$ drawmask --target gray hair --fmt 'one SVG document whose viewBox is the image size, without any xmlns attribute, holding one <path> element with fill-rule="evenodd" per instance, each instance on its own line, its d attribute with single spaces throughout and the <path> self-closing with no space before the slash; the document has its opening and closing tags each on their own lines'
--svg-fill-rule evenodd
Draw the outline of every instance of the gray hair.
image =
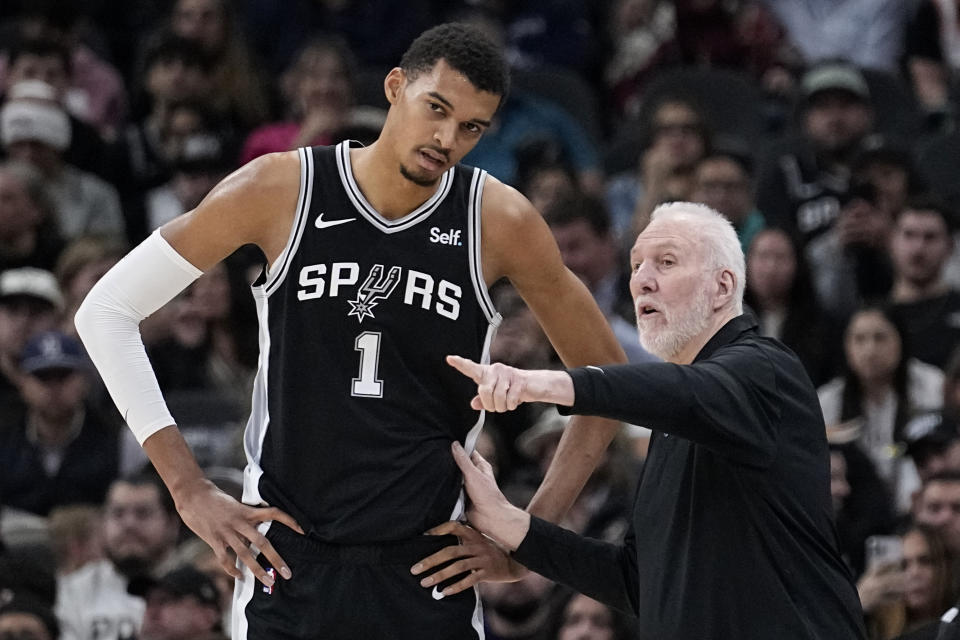
<svg viewBox="0 0 960 640">
<path fill-rule="evenodd" d="M 671 202 L 658 205 L 651 214 L 651 221 L 658 219 L 690 223 L 697 231 L 695 239 L 701 243 L 705 250 L 705 259 L 709 268 L 716 269 L 730 269 L 735 277 L 733 301 L 734 310 L 739 314 L 743 312 L 743 298 L 745 287 L 745 259 L 741 244 L 733 225 L 727 218 L 713 209 L 703 204 L 687 202 Z"/>
</svg>

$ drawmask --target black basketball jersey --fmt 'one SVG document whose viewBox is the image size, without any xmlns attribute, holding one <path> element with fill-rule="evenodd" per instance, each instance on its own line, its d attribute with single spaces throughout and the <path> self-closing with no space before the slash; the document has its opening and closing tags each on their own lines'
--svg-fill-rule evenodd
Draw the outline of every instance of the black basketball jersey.
<svg viewBox="0 0 960 640">
<path fill-rule="evenodd" d="M 260 324 L 260 360 L 245 438 L 246 460 L 244 502 L 278 506 L 294 516 L 307 532 L 325 541 L 347 543 L 390 541 L 422 534 L 426 529 L 462 513 L 461 475 L 450 454 L 450 444 L 456 438 L 471 450 L 483 424 L 483 413 L 469 408 L 477 386 L 444 362 L 448 353 L 488 362 L 489 345 L 500 319 L 489 298 L 480 263 L 480 206 L 486 172 L 466 166 L 454 166 L 443 175 L 433 196 L 410 214 L 395 220 L 384 219 L 364 198 L 352 174 L 348 142 L 337 146 L 300 149 L 301 183 L 297 213 L 286 247 L 254 291 Z"/>
</svg>

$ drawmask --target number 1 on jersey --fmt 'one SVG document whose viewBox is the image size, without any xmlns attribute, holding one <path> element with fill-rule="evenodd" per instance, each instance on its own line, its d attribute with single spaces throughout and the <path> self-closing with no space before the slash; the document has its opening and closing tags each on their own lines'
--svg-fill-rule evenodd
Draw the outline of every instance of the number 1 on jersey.
<svg viewBox="0 0 960 640">
<path fill-rule="evenodd" d="M 361 353 L 360 360 L 359 377 L 352 379 L 352 396 L 381 398 L 383 394 L 383 382 L 377 378 L 381 336 L 381 332 L 364 332 L 357 336 L 355 343 L 355 349 Z"/>
</svg>

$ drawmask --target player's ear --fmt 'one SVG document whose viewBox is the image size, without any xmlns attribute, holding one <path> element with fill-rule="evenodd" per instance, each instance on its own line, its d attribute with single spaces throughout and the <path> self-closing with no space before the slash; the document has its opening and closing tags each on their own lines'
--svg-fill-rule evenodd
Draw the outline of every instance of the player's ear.
<svg viewBox="0 0 960 640">
<path fill-rule="evenodd" d="M 404 71 L 399 67 L 395 67 L 385 76 L 384 85 L 385 95 L 388 101 L 391 105 L 396 104 L 402 88 L 406 82 L 406 76 Z"/>
</svg>

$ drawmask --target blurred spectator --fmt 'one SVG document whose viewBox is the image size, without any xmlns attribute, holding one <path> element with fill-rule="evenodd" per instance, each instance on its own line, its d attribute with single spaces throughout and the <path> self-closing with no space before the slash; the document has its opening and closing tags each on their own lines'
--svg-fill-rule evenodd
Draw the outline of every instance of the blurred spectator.
<svg viewBox="0 0 960 640">
<path fill-rule="evenodd" d="M 785 28 L 790 41 L 801 51 L 809 64 L 829 58 L 843 59 L 861 67 L 894 71 L 900 55 L 905 24 L 909 17 L 910 3 L 899 0 L 809 0 L 803 3 L 791 0 L 763 0 Z"/>
<path fill-rule="evenodd" d="M 798 235 L 804 243 L 831 227 L 839 215 L 841 197 L 848 189 L 851 169 L 862 140 L 871 130 L 873 118 L 868 85 L 862 74 L 854 67 L 838 63 L 828 63 L 809 70 L 802 78 L 801 129 L 798 135 L 775 146 L 760 168 L 757 201 L 770 226 L 780 226 Z"/>
<path fill-rule="evenodd" d="M 692 201 L 705 204 L 723 215 L 732 222 L 740 240 L 743 251 L 747 252 L 754 237 L 765 225 L 764 215 L 756 208 L 753 195 L 753 163 L 746 148 L 741 149 L 738 142 L 735 147 L 716 147 L 713 151 L 698 162 L 694 171 L 694 184 L 691 196 Z"/>
<path fill-rule="evenodd" d="M 63 246 L 56 224 L 56 212 L 49 196 L 46 191 L 42 175 L 33 167 L 21 162 L 8 161 L 0 164 L 0 271 L 12 268 L 28 266 L 51 270 Z"/>
<path fill-rule="evenodd" d="M 62 627 L 62 640 L 124 640 L 137 638 L 146 605 L 141 598 L 128 594 L 127 588 L 130 578 L 146 575 L 161 575 L 174 549 L 180 527 L 180 521 L 170 495 L 152 468 L 141 474 L 117 479 L 111 484 L 104 507 L 104 542 L 107 559 L 91 563 L 81 569 L 59 579 L 56 611 Z"/>
<path fill-rule="evenodd" d="M 597 35 L 598 17 L 596 7 L 589 3 L 560 0 L 521 0 L 517 2 L 503 3 L 504 10 L 502 18 L 505 24 L 505 46 L 507 58 L 515 69 L 534 70 L 552 67 L 561 67 L 588 74 L 594 71 L 599 51 Z"/>
<path fill-rule="evenodd" d="M 744 300 L 757 316 L 761 334 L 779 339 L 797 354 L 815 385 L 823 384 L 832 373 L 835 365 L 832 345 L 838 341 L 832 321 L 821 309 L 815 295 L 806 261 L 797 244 L 782 229 L 764 229 L 757 233 L 746 253 L 746 284 Z"/>
<path fill-rule="evenodd" d="M 692 101 L 685 98 L 667 96 L 651 112 L 651 119 L 647 126 L 648 142 L 639 150 L 637 167 L 633 171 L 613 176 L 607 181 L 606 196 L 614 230 L 623 245 L 631 246 L 638 232 L 645 226 L 654 207 L 661 202 L 686 199 L 691 192 L 694 165 L 709 151 L 710 137 L 702 114 Z"/>
<path fill-rule="evenodd" d="M 143 199 L 145 191 L 160 186 L 170 178 L 172 164 L 180 153 L 185 136 L 214 125 L 204 99 L 209 88 L 207 80 L 208 68 L 206 59 L 198 44 L 168 33 L 156 39 L 146 50 L 135 97 L 135 119 L 127 125 L 113 149 L 120 191 L 127 223 L 127 234 L 131 242 L 138 242 L 146 236 Z"/>
<path fill-rule="evenodd" d="M 561 200 L 573 196 L 579 189 L 578 180 L 572 168 L 562 157 L 561 151 L 552 144 L 546 144 L 537 149 L 536 144 L 526 149 L 519 159 L 516 188 L 527 197 L 536 209 L 542 213 Z"/>
<path fill-rule="evenodd" d="M 63 298 L 53 274 L 30 266 L 0 272 L 0 411 L 13 425 L 25 409 L 19 390 L 21 354 L 28 340 L 38 333 L 54 329 L 58 323 L 63 304 Z"/>
<path fill-rule="evenodd" d="M 960 472 L 944 471 L 930 477 L 924 484 L 919 494 L 914 510 L 914 518 L 917 523 L 927 525 L 939 531 L 943 537 L 946 547 L 955 558 L 960 554 Z"/>
<path fill-rule="evenodd" d="M 814 288 L 824 309 L 834 317 L 847 317 L 866 301 L 885 298 L 893 283 L 888 247 L 893 225 L 892 215 L 879 206 L 878 192 L 872 183 L 857 180 L 851 186 L 849 192 L 840 197 L 841 208 L 835 224 L 829 229 L 810 240 L 806 247 L 807 260 L 812 267 Z"/>
<path fill-rule="evenodd" d="M 549 596 L 553 582 L 529 570 L 519 581 L 508 583 L 485 582 L 480 585 L 484 611 L 485 635 L 489 640 L 533 640 L 549 621 L 551 612 Z"/>
<path fill-rule="evenodd" d="M 14 593 L 9 600 L 0 603 L 0 640 L 57 640 L 61 638 L 59 625 L 55 616 L 48 605 L 30 596 Z"/>
<path fill-rule="evenodd" d="M 629 295 L 627 281 L 630 275 L 622 268 L 626 264 L 619 257 L 614 237 L 611 233 L 609 216 L 601 199 L 586 195 L 575 195 L 561 200 L 542 213 L 560 250 L 564 264 L 583 281 L 590 291 L 602 311 L 631 362 L 648 361 L 655 359 L 641 347 L 637 339 L 636 328 L 627 318 L 635 319 L 636 315 Z"/>
<path fill-rule="evenodd" d="M 60 333 L 51 331 L 38 334 L 29 340 L 24 348 L 20 364 L 21 374 L 19 383 L 26 410 L 24 418 L 0 433 L 0 484 L 3 488 L 3 504 L 41 515 L 47 515 L 54 506 L 81 503 L 100 504 L 117 473 L 119 435 L 86 401 L 89 393 L 88 364 L 79 341 Z"/>
<path fill-rule="evenodd" d="M 607 23 L 607 35 L 612 51 L 607 57 L 604 72 L 604 80 L 614 114 L 622 119 L 631 119 L 639 116 L 644 96 L 644 88 L 656 71 L 678 58 L 678 49 L 675 38 L 676 24 L 676 10 L 673 2 L 665 0 L 614 0 Z"/>
<path fill-rule="evenodd" d="M 929 198 L 910 201 L 897 216 L 890 243 L 890 253 L 894 267 L 895 281 L 891 294 L 892 310 L 904 327 L 908 341 L 910 355 L 941 368 L 945 366 L 950 355 L 960 343 L 960 293 L 949 288 L 943 279 L 945 266 L 954 248 L 953 239 L 955 224 L 952 215 L 943 204 Z"/>
<path fill-rule="evenodd" d="M 901 536 L 903 554 L 902 563 L 895 566 L 874 566 L 858 581 L 858 589 L 866 618 L 869 639 L 886 640 L 936 620 L 955 600 L 952 571 L 953 559 L 940 533 L 927 525 L 918 524 L 911 527 Z"/>
<path fill-rule="evenodd" d="M 956 128 L 957 106 L 951 102 L 951 82 L 960 72 L 960 9 L 953 0 L 921 0 L 915 4 L 916 10 L 907 28 L 904 49 L 904 63 L 917 101 L 924 111 L 927 122 L 926 129 L 948 133 Z"/>
<path fill-rule="evenodd" d="M 925 190 L 925 182 L 920 175 L 910 152 L 902 141 L 895 141 L 883 134 L 873 134 L 864 139 L 852 169 L 852 178 L 871 185 L 875 191 L 875 205 L 888 215 L 892 217 L 901 211 L 909 198 L 919 195 Z"/>
<path fill-rule="evenodd" d="M 110 168 L 105 161 L 106 145 L 97 130 L 92 126 L 72 113 L 67 105 L 71 71 L 70 51 L 61 41 L 47 38 L 40 39 L 23 37 L 16 41 L 8 50 L 6 75 L 3 84 L 3 92 L 6 97 L 14 85 L 27 80 L 39 80 L 53 87 L 56 101 L 64 107 L 68 114 L 71 134 L 68 146 L 64 155 L 66 162 L 83 170 L 92 172 L 105 179 L 109 179 Z"/>
<path fill-rule="evenodd" d="M 66 162 L 63 153 L 70 143 L 71 131 L 66 114 L 55 100 L 52 88 L 41 81 L 27 81 L 14 86 L 10 91 L 0 113 L 3 146 L 10 157 L 31 164 L 41 172 L 56 209 L 58 227 L 64 238 L 71 239 L 81 234 L 99 233 L 123 236 L 123 224 L 118 195 L 114 188 L 93 174 L 82 171 Z"/>
<path fill-rule="evenodd" d="M 371 142 L 382 127 L 384 113 L 372 107 L 354 107 L 354 85 L 357 68 L 352 52 L 336 36 L 327 36 L 308 43 L 300 52 L 281 82 L 288 107 L 287 121 L 265 125 L 255 130 L 246 140 L 241 157 L 241 165 L 265 153 L 289 150 L 304 146 L 335 144 L 345 138 L 355 138 L 365 143 Z"/>
<path fill-rule="evenodd" d="M 61 330 L 68 335 L 76 335 L 73 318 L 79 305 L 92 287 L 109 268 L 123 257 L 127 251 L 126 245 L 116 239 L 93 236 L 83 236 L 72 241 L 59 256 L 55 269 L 55 274 L 64 298 L 64 309 Z"/>
<path fill-rule="evenodd" d="M 247 46 L 236 20 L 234 3 L 227 0 L 175 0 L 170 17 L 170 27 L 173 33 L 198 45 L 210 61 L 209 96 L 216 111 L 234 120 L 240 129 L 247 130 L 265 121 L 270 113 L 264 82 L 253 53 Z"/>
<path fill-rule="evenodd" d="M 221 620 L 219 593 L 212 579 L 194 567 L 185 566 L 172 570 L 159 578 L 144 576 L 134 578 L 128 586 L 128 592 L 145 600 L 146 607 L 138 640 L 218 640 L 224 637 L 220 632 Z"/>
<path fill-rule="evenodd" d="M 324 0 L 320 2 L 309 0 L 310 11 L 320 13 L 316 21 L 323 31 L 339 34 L 346 39 L 351 50 L 358 56 L 365 67 L 384 70 L 394 66 L 409 44 L 419 33 L 436 24 L 439 11 L 448 11 L 452 2 L 442 2 L 435 6 L 428 0 L 409 0 L 399 3 L 394 0 Z"/>
<path fill-rule="evenodd" d="M 920 414 L 909 421 L 903 429 L 903 439 L 906 444 L 906 454 L 912 458 L 922 482 L 939 473 L 946 471 L 960 472 L 960 433 L 955 417 L 945 410 Z"/>
<path fill-rule="evenodd" d="M 223 139 L 210 132 L 202 132 L 190 135 L 183 140 L 182 147 L 174 161 L 171 180 L 167 183 L 149 191 L 146 196 L 146 230 L 152 231 L 180 215 L 196 207 L 207 194 L 233 167 L 231 156 Z"/>
<path fill-rule="evenodd" d="M 48 517 L 53 549 L 56 559 L 57 575 L 65 575 L 81 568 L 89 563 L 99 561 L 104 557 L 102 526 L 103 516 L 99 505 L 87 505 L 78 504 L 52 508 Z"/>
<path fill-rule="evenodd" d="M 628 616 L 582 594 L 569 592 L 564 590 L 556 600 L 555 611 L 544 640 L 631 640 L 636 637 L 635 625 Z"/>
<path fill-rule="evenodd" d="M 944 387 L 944 410 L 956 416 L 960 416 L 960 348 L 954 350 L 947 362 L 944 371 L 945 378 Z"/>
<path fill-rule="evenodd" d="M 676 0 L 677 24 L 677 38 L 683 63 L 687 65 L 702 65 L 745 69 L 758 78 L 775 61 L 777 52 L 784 37 L 784 32 L 771 13 L 758 2 L 746 0 L 732 2 L 719 0 Z"/>
<path fill-rule="evenodd" d="M 858 445 L 851 440 L 858 434 L 854 429 L 828 429 L 828 441 L 830 445 L 830 464 L 831 492 L 839 546 L 842 556 L 851 568 L 853 575 L 859 576 L 865 569 L 865 541 L 870 536 L 890 533 L 894 526 L 896 519 L 889 491 L 878 475 L 874 465 Z M 841 435 L 842 430 L 849 432 Z"/>
<path fill-rule="evenodd" d="M 845 372 L 821 387 L 818 392 L 826 426 L 830 426 L 857 419 L 860 426 L 858 441 L 890 488 L 898 509 L 904 513 L 911 507 L 912 494 L 919 484 L 912 461 L 904 457 L 898 444 L 903 438 L 902 430 L 908 419 L 918 412 L 940 409 L 942 402 L 943 374 L 939 369 L 908 357 L 904 348 L 904 333 L 888 310 L 882 307 L 868 306 L 860 309 L 851 317 L 844 334 Z"/>
</svg>

